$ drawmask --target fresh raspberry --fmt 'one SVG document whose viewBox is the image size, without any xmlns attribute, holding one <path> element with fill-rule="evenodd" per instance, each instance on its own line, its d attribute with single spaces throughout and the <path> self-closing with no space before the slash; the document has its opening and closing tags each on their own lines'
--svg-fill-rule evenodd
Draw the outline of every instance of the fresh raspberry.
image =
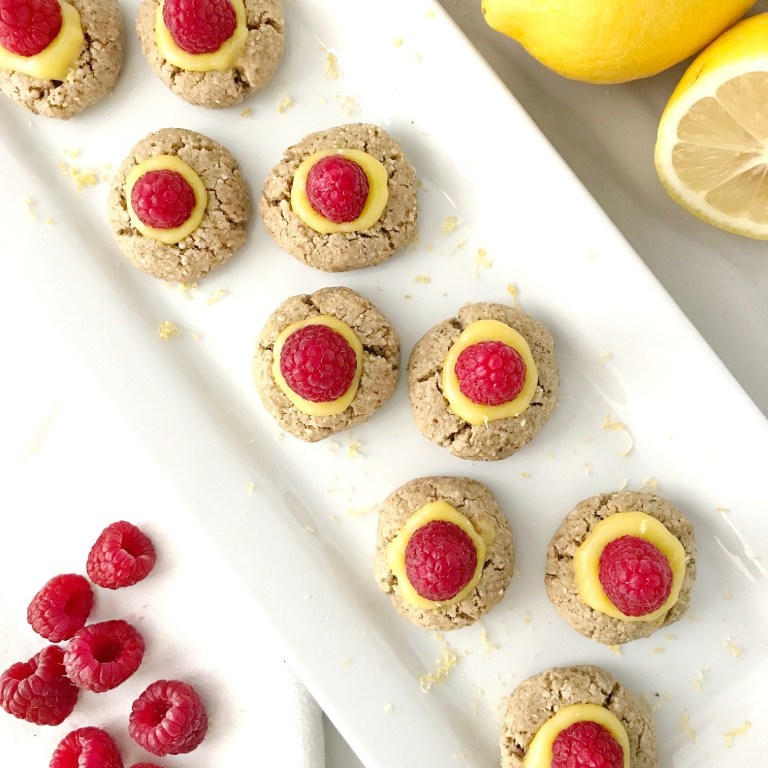
<svg viewBox="0 0 768 768">
<path fill-rule="evenodd" d="M 20 56 L 31 57 L 46 49 L 59 33 L 62 26 L 61 8 L 57 0 L 0 0 L 0 46 L 11 52 Z"/>
<path fill-rule="evenodd" d="M 361 166 L 355 162 L 340 155 L 329 155 L 318 160 L 309 171 L 306 181 L 306 194 L 312 208 L 330 221 L 337 223 L 350 222 L 359 217 L 369 196 L 369 185 L 368 178 Z"/>
<path fill-rule="evenodd" d="M 158 229 L 173 229 L 182 225 L 190 216 L 196 205 L 195 192 L 186 179 L 176 171 L 163 169 L 145 172 L 135 183 L 131 191 L 131 205 L 137 217 L 146 226 Z"/>
<path fill-rule="evenodd" d="M 164 22 L 173 39 L 180 48 L 189 54 L 202 54 L 216 52 L 233 34 L 237 25 L 235 10 L 230 0 L 165 0 L 163 11 Z"/>
<path fill-rule="evenodd" d="M 477 565 L 477 553 L 475 545 L 469 535 L 458 526 L 448 521 L 438 520 L 428 523 L 416 530 L 408 541 L 405 554 L 406 574 L 411 584 L 420 596 L 438 602 L 452 599 L 469 583 L 473 576 Z"/>
<path fill-rule="evenodd" d="M 514 348 L 499 341 L 483 341 L 465 348 L 459 355 L 454 370 L 458 380 L 460 391 L 473 402 L 481 405 L 496 406 L 513 400 L 521 391 L 525 382 L 526 367 L 521 355 Z"/>
<path fill-rule="evenodd" d="M 84 626 L 93 606 L 94 596 L 90 584 L 86 578 L 77 574 L 63 574 L 54 577 L 47 582 L 34 597 L 28 607 L 27 619 L 33 630 L 51 642 L 57 643 L 70 638 Z"/>
<path fill-rule="evenodd" d="M 599 563 L 599 580 L 606 595 L 615 606 L 626 616 L 643 616 L 660 608 L 666 601 L 671 591 L 673 576 L 672 570 L 668 560 L 653 544 L 641 538 L 632 536 L 622 536 L 608 543 L 601 553 Z"/>
<path fill-rule="evenodd" d="M 112 620 L 86 626 L 77 632 L 67 645 L 64 655 L 64 665 L 68 676 L 76 686 L 99 693 L 115 688 L 123 682 L 137 670 L 142 660 L 144 651 L 144 642 L 140 633 L 130 624 L 122 620 Z"/>
<path fill-rule="evenodd" d="M 555 739 L 552 750 L 553 754 L 551 768 L 623 768 L 624 762 L 623 748 L 604 726 L 590 721 L 580 721 L 562 730 Z"/>
<path fill-rule="evenodd" d="M 357 363 L 356 353 L 347 340 L 338 332 L 323 324 L 311 324 L 297 329 L 286 338 L 280 356 L 280 370 L 288 386 L 301 397 L 312 402 L 331 402 L 342 396 L 349 389 L 354 379 Z"/>
<path fill-rule="evenodd" d="M 66 676 L 63 664 L 63 651 L 60 647 L 52 645 L 46 647 L 28 661 L 15 663 L 0 675 L 0 705 L 9 713 L 16 717 L 38 725 L 58 725 L 71 713 L 75 706 L 79 691 Z"/>
<path fill-rule="evenodd" d="M 115 743 L 107 732 L 95 727 L 84 727 L 70 732 L 59 743 L 49 763 L 49 768 L 123 768 L 123 762 Z"/>
<path fill-rule="evenodd" d="M 144 762 L 140 762 L 142 763 L 137 763 L 133 764 L 130 768 L 160 768 L 162 767 L 154 763 Z"/>
<path fill-rule="evenodd" d="M 108 589 L 115 589 L 132 585 L 145 578 L 153 568 L 156 560 L 156 552 L 150 539 L 136 525 L 123 521 L 118 521 L 106 527 L 91 549 L 88 558 L 86 568 L 88 575 L 95 584 Z"/>
<path fill-rule="evenodd" d="M 159 680 L 149 686 L 133 704 L 129 719 L 129 733 L 138 744 L 151 753 L 158 756 L 187 753 L 195 749 L 203 740 L 208 727 L 207 714 L 198 694 L 192 686 L 177 680 Z"/>
</svg>

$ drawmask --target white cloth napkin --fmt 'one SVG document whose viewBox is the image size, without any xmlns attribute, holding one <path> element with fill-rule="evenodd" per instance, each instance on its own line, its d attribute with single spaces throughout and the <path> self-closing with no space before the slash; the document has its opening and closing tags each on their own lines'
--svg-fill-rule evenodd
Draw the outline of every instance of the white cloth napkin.
<svg viewBox="0 0 768 768">
<path fill-rule="evenodd" d="M 0 711 L 0 742 L 3 765 L 47 765 L 55 746 L 69 730 L 91 724 L 108 730 L 119 746 L 126 768 L 141 760 L 186 768 L 234 765 L 321 768 L 325 765 L 322 712 L 282 658 L 281 647 L 265 617 L 256 609 L 240 581 L 220 555 L 206 544 L 204 533 L 191 523 L 176 493 L 142 449 L 130 429 L 71 356 L 37 319 L 11 301 L 0 309 L 1 327 L 16 329 L 12 337 L 4 339 L 4 371 L 0 381 L 0 545 L 0 670 L 29 658 L 47 644 L 26 623 L 26 608 L 31 598 L 50 577 L 64 572 L 84 573 L 88 550 L 105 525 L 124 518 L 140 526 L 154 541 L 158 554 L 156 567 L 146 580 L 115 592 L 95 587 L 96 603 L 89 622 L 123 618 L 137 626 L 147 643 L 143 663 L 135 675 L 113 691 L 100 694 L 82 691 L 73 714 L 59 727 L 37 727 Z M 180 757 L 154 758 L 134 743 L 126 732 L 131 703 L 153 680 L 178 677 L 198 688 L 211 718 L 208 734 L 198 750 Z M 211 515 L 238 514 L 238 510 L 211 510 Z"/>
</svg>

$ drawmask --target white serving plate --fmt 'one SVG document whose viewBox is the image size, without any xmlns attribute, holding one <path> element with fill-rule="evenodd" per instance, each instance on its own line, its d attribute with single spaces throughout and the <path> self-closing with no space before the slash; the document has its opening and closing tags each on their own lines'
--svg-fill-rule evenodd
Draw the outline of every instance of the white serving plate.
<svg viewBox="0 0 768 768">
<path fill-rule="evenodd" d="M 33 291 L 54 327 L 69 341 L 201 525 L 282 635 L 296 670 L 367 766 L 496 766 L 502 699 L 520 680 L 551 665 L 599 663 L 656 704 L 663 765 L 732 767 L 762 755 L 768 673 L 764 567 L 759 556 L 766 552 L 764 470 L 768 447 L 768 424 L 502 85 L 433 1 L 394 0 L 386 8 L 344 0 L 287 4 L 287 56 L 270 87 L 239 108 L 218 112 L 191 107 L 169 93 L 145 64 L 131 30 L 137 2 L 125 4 L 128 45 L 124 72 L 112 97 L 67 124 L 31 117 L 5 100 L 0 103 L 1 161 L 7 183 L 0 191 L 8 273 Z M 137 273 L 120 255 L 105 220 L 106 183 L 78 192 L 58 166 L 115 168 L 134 143 L 151 130 L 172 125 L 199 130 L 222 142 L 237 156 L 256 200 L 263 180 L 286 146 L 313 130 L 356 120 L 378 122 L 401 141 L 421 180 L 420 242 L 378 268 L 336 276 L 310 270 L 276 248 L 255 215 L 243 252 L 189 292 Z M 524 309 L 547 324 L 557 339 L 562 373 L 562 405 L 535 441 L 507 461 L 486 464 L 460 461 L 422 438 L 412 425 L 403 375 L 393 399 L 367 424 L 316 446 L 283 437 L 260 403 L 250 380 L 250 354 L 260 327 L 277 304 L 288 296 L 339 283 L 358 290 L 384 310 L 402 337 L 403 369 L 412 345 L 426 330 L 469 300 L 513 301 L 506 285 L 514 284 Z M 576 634 L 557 615 L 543 592 L 545 546 L 560 520 L 578 500 L 597 492 L 656 485 L 697 524 L 699 575 L 689 616 L 673 627 L 615 653 Z M 472 628 L 438 638 L 405 623 L 376 588 L 371 567 L 376 524 L 374 508 L 391 490 L 412 477 L 430 474 L 468 475 L 487 483 L 509 516 L 517 540 L 519 570 L 502 604 Z M 418 678 L 434 669 L 447 646 L 458 661 L 442 681 L 423 693 Z M 155 333 L 163 320 L 173 320 L 184 333 L 162 342 Z M 729 748 L 724 733 L 747 722 L 753 727 Z M 339 78 L 328 76 L 327 53 L 338 57 Z M 448 215 L 462 222 L 450 235 L 442 230 Z M 35 222 L 23 214 L 25 197 L 34 200 Z M 606 415 L 628 431 L 603 429 Z M 219 289 L 228 293 L 212 306 L 206 300 Z"/>
</svg>

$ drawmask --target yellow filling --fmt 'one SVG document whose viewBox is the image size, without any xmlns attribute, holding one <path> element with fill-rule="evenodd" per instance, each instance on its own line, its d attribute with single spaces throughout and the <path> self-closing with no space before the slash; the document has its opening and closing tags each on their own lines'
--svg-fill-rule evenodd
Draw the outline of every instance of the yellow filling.
<svg viewBox="0 0 768 768">
<path fill-rule="evenodd" d="M 161 3 L 156 12 L 155 29 L 155 40 L 160 55 L 169 63 L 183 70 L 199 72 L 216 71 L 223 71 L 233 68 L 244 50 L 248 35 L 245 8 L 242 0 L 230 0 L 236 14 L 236 26 L 232 36 L 223 43 L 218 50 L 211 53 L 197 54 L 188 53 L 178 46 L 164 22 L 163 13 L 164 3 Z"/>
<path fill-rule="evenodd" d="M 330 315 L 319 315 L 292 324 L 283 330 L 276 339 L 273 350 L 272 375 L 279 388 L 300 411 L 309 415 L 321 416 L 336 415 L 341 413 L 348 408 L 356 395 L 362 371 L 362 359 L 363 349 L 362 344 L 354 331 L 348 324 Z M 356 357 L 356 371 L 348 390 L 340 397 L 335 400 L 326 402 L 314 402 L 304 399 L 291 389 L 280 370 L 280 360 L 282 349 L 288 337 L 295 331 L 309 325 L 324 325 L 341 334 L 353 349 Z"/>
<path fill-rule="evenodd" d="M 606 728 L 623 750 L 623 768 L 630 768 L 630 750 L 627 732 L 620 720 L 609 710 L 602 706 L 594 704 L 574 704 L 561 709 L 542 725 L 536 733 L 527 751 L 523 761 L 525 768 L 551 768 L 553 757 L 553 745 L 559 733 L 577 722 L 594 722 Z"/>
<path fill-rule="evenodd" d="M 59 0 L 62 17 L 62 26 L 56 38 L 41 52 L 33 56 L 28 57 L 17 55 L 0 46 L 0 68 L 25 74 L 39 79 L 65 81 L 69 71 L 79 58 L 84 42 L 84 37 L 79 12 L 64 0 Z"/>
<path fill-rule="evenodd" d="M 439 500 L 425 505 L 412 515 L 387 547 L 387 564 L 397 579 L 400 596 L 414 607 L 424 610 L 432 610 L 459 602 L 469 595 L 480 580 L 487 550 L 492 545 L 494 538 L 492 529 L 477 531 L 470 520 L 445 501 Z M 472 577 L 466 586 L 450 600 L 439 602 L 426 599 L 419 594 L 410 582 L 406 574 L 405 554 L 408 543 L 416 530 L 433 521 L 445 521 L 458 525 L 471 539 L 477 551 L 477 564 Z"/>
<path fill-rule="evenodd" d="M 208 198 L 207 191 L 200 177 L 193 169 L 177 156 L 171 155 L 157 155 L 141 162 L 128 173 L 125 184 L 125 191 L 128 214 L 133 226 L 145 236 L 169 245 L 178 243 L 192 233 L 199 225 L 206 210 Z M 181 226 L 171 229 L 164 229 L 154 228 L 146 225 L 138 218 L 131 204 L 131 195 L 133 187 L 141 176 L 148 172 L 156 170 L 170 170 L 179 173 L 191 186 L 195 194 L 196 204 L 187 220 Z"/>
<path fill-rule="evenodd" d="M 316 152 L 305 159 L 298 167 L 294 174 L 291 192 L 291 209 L 308 226 L 321 234 L 338 233 L 349 233 L 369 229 L 378 221 L 385 209 L 388 201 L 388 173 L 383 164 L 366 152 L 354 149 L 329 149 Z M 326 218 L 312 207 L 307 196 L 306 189 L 307 178 L 311 169 L 320 159 L 335 154 L 344 157 L 358 164 L 365 172 L 369 185 L 369 194 L 363 209 L 357 218 L 349 222 L 335 223 Z"/>
<path fill-rule="evenodd" d="M 443 365 L 442 389 L 452 411 L 471 425 L 479 426 L 492 420 L 516 416 L 525 411 L 534 397 L 538 380 L 538 372 L 528 344 L 523 336 L 506 324 L 496 320 L 480 320 L 472 323 L 463 331 L 448 352 Z M 526 369 L 524 383 L 520 393 L 511 401 L 498 405 L 484 405 L 475 403 L 461 392 L 455 370 L 455 366 L 461 352 L 473 345 L 484 341 L 499 341 L 513 348 L 522 356 Z"/>
<path fill-rule="evenodd" d="M 653 621 L 664 616 L 678 600 L 685 574 L 685 551 L 680 541 L 656 518 L 641 512 L 620 512 L 612 515 L 596 524 L 590 533 L 574 554 L 575 579 L 580 599 L 588 606 L 614 618 L 629 621 Z M 603 590 L 599 577 L 599 562 L 601 553 L 608 543 L 623 536 L 634 536 L 648 541 L 666 557 L 672 570 L 673 578 L 669 597 L 659 609 L 642 616 L 627 616 L 613 604 Z"/>
</svg>

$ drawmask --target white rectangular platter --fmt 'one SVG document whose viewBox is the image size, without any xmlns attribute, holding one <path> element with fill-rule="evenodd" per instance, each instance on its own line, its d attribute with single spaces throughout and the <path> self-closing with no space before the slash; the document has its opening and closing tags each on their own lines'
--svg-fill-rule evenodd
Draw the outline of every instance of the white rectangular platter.
<svg viewBox="0 0 768 768">
<path fill-rule="evenodd" d="M 497 79 L 433 1 L 395 0 L 385 5 L 345 0 L 286 1 L 287 52 L 273 83 L 239 108 L 212 112 L 183 103 L 152 76 L 133 35 L 136 0 L 124 3 L 127 44 L 126 68 L 112 96 L 68 124 L 31 117 L 4 99 L 0 104 L 0 158 L 6 182 L 0 188 L 6 274 L 30 287 L 53 326 L 68 340 L 185 501 L 189 512 L 232 565 L 284 639 L 292 664 L 367 766 L 495 766 L 503 698 L 520 680 L 550 666 L 592 662 L 608 669 L 654 706 L 664 767 L 761 765 L 768 716 L 765 575 L 765 463 L 768 456 L 768 424 Z M 281 435 L 259 401 L 249 376 L 253 344 L 264 321 L 283 298 L 332 285 L 348 285 L 376 303 L 400 333 L 404 364 L 416 339 L 468 301 L 520 302 L 525 311 L 547 324 L 556 338 L 562 374 L 562 405 L 535 441 L 503 463 L 462 462 L 421 437 L 411 421 L 403 375 L 393 398 L 368 424 L 311 446 Z M 179 126 L 203 132 L 227 146 L 241 164 L 254 198 L 284 148 L 314 130 L 352 121 L 378 122 L 401 142 L 420 179 L 420 240 L 413 248 L 376 268 L 334 276 L 307 268 L 274 246 L 254 211 L 246 246 L 231 262 L 192 289 L 163 284 L 136 271 L 120 255 L 108 228 L 105 209 L 109 175 L 137 140 L 160 127 Z M 622 487 L 655 489 L 678 505 L 697 526 L 699 574 L 690 611 L 679 624 L 617 652 L 575 634 L 545 598 L 543 579 L 546 544 L 563 516 L 584 497 Z M 517 571 L 502 603 L 472 628 L 438 637 L 407 624 L 378 591 L 371 574 L 378 502 L 407 479 L 429 474 L 467 475 L 489 484 L 509 518 L 517 543 Z M 90 168 L 101 182 L 78 191 L 70 171 Z M 163 342 L 156 331 L 168 319 L 182 334 Z M 36 220 L 23 214 L 26 197 L 33 201 Z"/>
</svg>

